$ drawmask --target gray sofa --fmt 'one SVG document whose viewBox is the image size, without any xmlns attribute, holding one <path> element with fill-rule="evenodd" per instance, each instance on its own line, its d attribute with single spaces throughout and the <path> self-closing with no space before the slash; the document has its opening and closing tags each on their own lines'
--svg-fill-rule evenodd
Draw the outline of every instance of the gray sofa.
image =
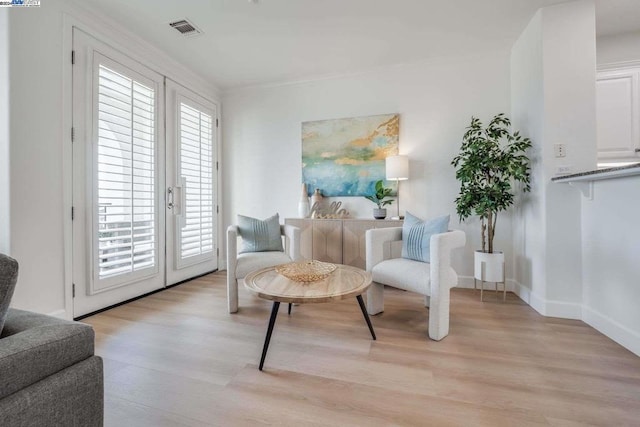
<svg viewBox="0 0 640 427">
<path fill-rule="evenodd" d="M 9 308 L 0 335 L 0 425 L 9 427 L 38 426 L 90 427 L 103 425 L 103 368 L 102 359 L 94 354 L 94 333 L 91 326 L 77 322 L 67 321 L 45 315 Z M 6 262 L 16 262 L 5 256 L 0 256 L 0 272 L 8 271 Z M 17 262 L 14 273 L 17 277 Z"/>
<path fill-rule="evenodd" d="M 89 325 L 61 320 L 49 316 L 13 309 L 9 310 L 0 339 L 0 403 L 1 425 L 14 427 L 31 426 L 103 426 L 103 370 L 102 359 L 94 354 L 94 331 Z"/>
</svg>

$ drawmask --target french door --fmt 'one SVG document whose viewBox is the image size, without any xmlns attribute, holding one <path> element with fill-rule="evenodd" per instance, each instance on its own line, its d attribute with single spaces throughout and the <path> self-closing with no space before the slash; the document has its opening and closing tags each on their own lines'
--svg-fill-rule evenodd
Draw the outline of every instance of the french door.
<svg viewBox="0 0 640 427">
<path fill-rule="evenodd" d="M 161 288 L 167 285 L 217 268 L 217 257 L 208 258 L 217 251 L 215 204 L 215 175 L 210 165 L 215 164 L 215 108 L 204 111 L 187 102 L 175 111 L 184 115 L 184 124 L 168 122 L 181 118 L 165 112 L 175 109 L 173 104 L 165 104 L 165 77 L 81 31 L 74 28 L 73 105 L 73 256 L 74 318 Z M 167 175 L 179 178 L 179 185 L 173 185 L 167 193 Z M 184 161 L 176 159 L 174 154 L 183 152 Z M 165 129 L 165 120 L 172 131 L 169 135 Z M 197 124 L 198 138 L 192 135 Z M 172 102 L 178 99 L 172 92 Z"/>
<path fill-rule="evenodd" d="M 167 284 L 173 284 L 217 268 L 217 243 L 215 238 L 217 234 L 217 180 L 216 107 L 212 103 L 167 78 L 166 88 L 167 100 L 167 257 Z"/>
</svg>

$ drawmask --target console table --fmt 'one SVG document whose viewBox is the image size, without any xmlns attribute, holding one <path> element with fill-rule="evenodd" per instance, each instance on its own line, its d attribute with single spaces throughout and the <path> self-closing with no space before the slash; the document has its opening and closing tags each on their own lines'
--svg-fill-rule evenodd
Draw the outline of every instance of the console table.
<svg viewBox="0 0 640 427">
<path fill-rule="evenodd" d="M 366 265 L 365 236 L 366 230 L 378 228 L 400 227 L 404 224 L 402 220 L 339 219 L 285 218 L 285 223 L 300 228 L 301 232 L 301 255 L 306 259 L 311 259 L 338 264 L 343 264 L 365 269 Z"/>
</svg>

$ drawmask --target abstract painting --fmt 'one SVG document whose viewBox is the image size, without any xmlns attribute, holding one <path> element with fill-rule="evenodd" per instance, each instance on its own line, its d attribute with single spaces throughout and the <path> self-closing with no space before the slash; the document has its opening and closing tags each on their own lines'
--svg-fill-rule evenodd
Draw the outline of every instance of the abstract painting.
<svg viewBox="0 0 640 427">
<path fill-rule="evenodd" d="M 399 124 L 399 114 L 394 114 L 302 122 L 302 177 L 310 195 L 318 187 L 324 196 L 363 196 L 372 193 L 376 180 L 385 179 L 385 157 L 398 154 Z"/>
</svg>

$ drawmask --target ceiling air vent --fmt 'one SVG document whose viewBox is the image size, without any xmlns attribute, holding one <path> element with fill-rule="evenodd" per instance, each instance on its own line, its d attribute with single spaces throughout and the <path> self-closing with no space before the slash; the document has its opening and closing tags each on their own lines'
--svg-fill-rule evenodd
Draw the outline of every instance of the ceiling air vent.
<svg viewBox="0 0 640 427">
<path fill-rule="evenodd" d="M 174 28 L 184 36 L 193 36 L 198 35 L 202 33 L 202 31 L 198 29 L 195 25 L 186 19 L 183 19 L 175 21 L 169 23 L 170 27 Z"/>
</svg>

